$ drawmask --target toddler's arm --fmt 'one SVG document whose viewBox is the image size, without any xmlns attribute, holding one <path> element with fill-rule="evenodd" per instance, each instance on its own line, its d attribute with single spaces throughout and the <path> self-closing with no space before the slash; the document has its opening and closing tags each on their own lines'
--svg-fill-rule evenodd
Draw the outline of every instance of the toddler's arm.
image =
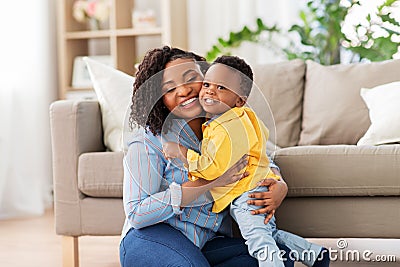
<svg viewBox="0 0 400 267">
<path fill-rule="evenodd" d="M 179 158 L 186 166 L 188 163 L 186 157 L 186 156 L 188 149 L 185 147 L 177 143 L 173 142 L 167 142 L 163 144 L 163 153 L 166 159 L 175 158 Z"/>
<path fill-rule="evenodd" d="M 228 134 L 223 127 L 219 127 L 218 131 L 214 129 L 212 137 L 203 139 L 201 146 L 201 154 L 189 149 L 187 152 L 188 167 L 189 175 L 188 174 L 189 179 L 193 180 L 193 177 L 209 180 L 213 180 L 219 177 L 241 157 L 241 156 L 248 151 L 242 151 L 238 149 L 233 149 L 231 140 Z"/>
</svg>

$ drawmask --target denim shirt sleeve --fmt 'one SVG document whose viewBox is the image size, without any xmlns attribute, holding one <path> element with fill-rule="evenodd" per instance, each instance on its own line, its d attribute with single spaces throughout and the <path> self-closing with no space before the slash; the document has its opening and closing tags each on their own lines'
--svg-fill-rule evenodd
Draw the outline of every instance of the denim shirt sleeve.
<svg viewBox="0 0 400 267">
<path fill-rule="evenodd" d="M 168 185 L 166 181 L 163 177 L 164 170 L 166 165 L 165 162 L 158 152 L 156 147 L 153 147 L 142 140 L 137 140 L 130 144 L 123 163 L 124 167 L 123 199 L 125 214 L 132 227 L 139 229 L 166 220 L 170 218 L 179 212 L 181 201 L 181 186 L 175 183 Z"/>
</svg>

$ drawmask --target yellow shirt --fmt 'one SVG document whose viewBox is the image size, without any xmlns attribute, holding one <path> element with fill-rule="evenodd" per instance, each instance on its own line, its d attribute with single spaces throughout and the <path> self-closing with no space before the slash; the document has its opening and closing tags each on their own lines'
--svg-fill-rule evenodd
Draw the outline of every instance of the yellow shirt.
<svg viewBox="0 0 400 267">
<path fill-rule="evenodd" d="M 201 178 L 208 180 L 214 180 L 223 174 L 245 154 L 249 154 L 249 161 L 247 167 L 240 172 L 248 171 L 251 174 L 232 185 L 213 188 L 211 191 L 214 201 L 213 212 L 220 212 L 229 205 L 232 201 L 243 193 L 251 189 L 256 187 L 257 182 L 266 178 L 273 178 L 279 180 L 280 177 L 274 174 L 269 167 L 269 160 L 266 154 L 266 146 L 269 134 L 268 130 L 261 120 L 257 117 L 254 111 L 247 107 L 236 108 L 236 107 L 229 110 L 213 120 L 203 124 L 203 139 L 201 147 L 201 155 L 192 150 L 188 150 L 187 154 L 189 179 L 194 180 Z"/>
</svg>

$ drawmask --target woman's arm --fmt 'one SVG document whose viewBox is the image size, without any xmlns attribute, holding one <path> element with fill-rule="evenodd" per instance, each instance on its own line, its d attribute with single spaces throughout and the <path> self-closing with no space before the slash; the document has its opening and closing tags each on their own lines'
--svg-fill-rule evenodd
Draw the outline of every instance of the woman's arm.
<svg viewBox="0 0 400 267">
<path fill-rule="evenodd" d="M 165 168 L 165 164 L 161 157 L 149 146 L 141 140 L 132 143 L 129 148 L 124 158 L 124 171 L 123 198 L 125 214 L 131 225 L 135 228 L 142 228 L 166 220 L 174 215 L 173 205 L 180 205 L 180 186 L 168 186 L 163 176 Z"/>
<path fill-rule="evenodd" d="M 237 174 L 241 170 L 248 164 L 247 155 L 243 155 L 241 159 L 233 165 L 223 174 L 215 180 L 210 181 L 203 179 L 198 179 L 194 181 L 190 181 L 182 184 L 182 195 L 181 206 L 183 207 L 189 204 L 199 196 L 214 187 L 224 186 L 235 182 L 249 175 L 249 173 L 245 172 L 241 174 Z"/>
<path fill-rule="evenodd" d="M 164 177 L 164 173 L 166 165 L 161 149 L 155 145 L 156 140 L 152 140 L 148 142 L 138 141 L 134 142 L 130 145 L 127 153 L 124 159 L 124 190 L 123 194 L 124 202 L 124 207 L 126 216 L 134 228 L 142 228 L 168 219 L 175 215 L 180 213 L 180 208 L 186 206 L 210 189 L 217 186 L 222 186 L 236 181 L 248 175 L 237 175 L 235 174 L 247 164 L 247 156 L 243 156 L 241 160 L 237 163 L 218 179 L 202 184 L 202 181 L 192 182 L 186 182 L 182 186 L 176 183 L 168 184 Z"/>
</svg>

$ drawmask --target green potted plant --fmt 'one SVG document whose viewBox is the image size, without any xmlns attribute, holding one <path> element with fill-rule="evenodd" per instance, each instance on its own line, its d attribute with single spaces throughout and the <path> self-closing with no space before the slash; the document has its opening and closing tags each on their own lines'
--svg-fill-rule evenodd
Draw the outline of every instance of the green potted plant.
<svg viewBox="0 0 400 267">
<path fill-rule="evenodd" d="M 239 47 L 244 42 L 252 42 L 262 44 L 267 44 L 271 47 L 276 45 L 271 40 L 276 36 L 287 38 L 288 32 L 298 38 L 286 40 L 286 46 L 272 47 L 275 51 L 282 53 L 289 59 L 300 58 L 305 60 L 310 59 L 325 65 L 340 63 L 342 51 L 347 50 L 352 52 L 354 56 L 352 60 L 360 60 L 367 59 L 373 61 L 379 61 L 392 58 L 393 54 L 398 53 L 399 41 L 395 39 L 400 37 L 400 27 L 399 18 L 393 18 L 393 9 L 400 6 L 400 0 L 387 0 L 372 11 L 358 24 L 353 26 L 353 36 L 348 36 L 342 32 L 343 23 L 350 12 L 362 4 L 358 1 L 322 0 L 309 0 L 305 9 L 299 12 L 300 23 L 292 25 L 290 29 L 285 31 L 281 29 L 276 25 L 270 27 L 265 25 L 261 18 L 257 18 L 257 29 L 251 30 L 248 26 L 244 26 L 242 30 L 237 32 L 230 32 L 228 39 L 218 38 L 217 43 L 206 53 L 206 58 L 211 61 L 221 54 L 230 54 L 233 48 Z M 377 28 L 381 31 L 381 36 L 376 37 Z"/>
</svg>

